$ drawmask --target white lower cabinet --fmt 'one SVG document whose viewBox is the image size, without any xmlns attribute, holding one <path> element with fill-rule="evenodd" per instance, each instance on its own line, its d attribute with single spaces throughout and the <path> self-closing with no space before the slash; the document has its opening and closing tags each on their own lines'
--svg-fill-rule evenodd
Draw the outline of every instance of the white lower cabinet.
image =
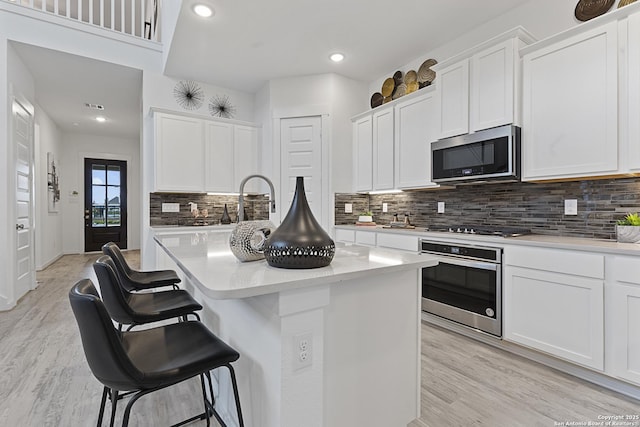
<svg viewBox="0 0 640 427">
<path fill-rule="evenodd" d="M 608 270 L 605 294 L 606 302 L 606 314 L 605 323 L 607 340 L 606 353 L 606 369 L 608 373 L 614 376 L 640 385 L 640 260 L 636 257 L 626 257 L 620 256 L 615 258 L 609 263 L 611 275 Z"/>
<path fill-rule="evenodd" d="M 377 246 L 380 247 L 394 249 L 416 252 L 419 250 L 418 243 L 419 240 L 417 236 L 385 233 L 378 233 L 377 240 Z"/>
<path fill-rule="evenodd" d="M 503 297 L 504 323 L 504 339 L 509 340 L 600 371 L 604 370 L 604 255 L 580 252 L 538 248 L 509 247 L 505 249 L 505 259 Z"/>
<path fill-rule="evenodd" d="M 372 246 L 376 246 L 376 231 L 363 231 L 357 230 L 355 233 L 355 243 L 361 245 Z"/>
</svg>

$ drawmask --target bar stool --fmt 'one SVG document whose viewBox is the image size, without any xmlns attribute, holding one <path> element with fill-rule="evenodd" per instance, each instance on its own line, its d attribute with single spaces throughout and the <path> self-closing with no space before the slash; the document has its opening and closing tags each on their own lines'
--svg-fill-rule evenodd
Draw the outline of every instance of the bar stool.
<svg viewBox="0 0 640 427">
<path fill-rule="evenodd" d="M 199 314 L 195 313 L 203 308 L 187 291 L 179 289 L 154 292 L 136 293 L 130 292 L 122 286 L 112 259 L 104 254 L 92 265 L 97 276 L 103 301 L 110 315 L 119 325 L 119 331 L 123 325 L 129 325 L 128 330 L 135 326 L 175 318 L 186 320 L 188 315 L 193 315 L 196 319 L 200 320 Z"/>
<path fill-rule="evenodd" d="M 209 391 L 213 400 L 213 389 L 209 371 L 221 367 L 227 367 L 231 378 L 239 426 L 244 427 L 235 373 L 231 363 L 239 359 L 239 353 L 207 329 L 202 323 L 194 321 L 181 322 L 144 330 L 128 332 L 119 332 L 114 329 L 111 319 L 91 280 L 85 279 L 76 283 L 69 292 L 69 300 L 79 328 L 85 356 L 93 375 L 104 385 L 97 425 L 101 427 L 107 396 L 111 398 L 111 427 L 114 422 L 118 400 L 123 395 L 133 394 L 126 406 L 123 418 L 122 427 L 128 425 L 132 405 L 142 396 L 195 377 L 199 376 L 203 394 L 204 412 L 174 425 L 179 426 L 200 419 L 206 419 L 209 427 L 211 412 L 222 426 L 227 427 L 214 407 L 216 402 L 210 402 L 206 397 L 205 375 L 209 383 Z"/>
<path fill-rule="evenodd" d="M 159 287 L 171 286 L 174 289 L 180 289 L 177 285 L 181 280 L 174 270 L 139 271 L 131 268 L 125 259 L 119 247 L 114 242 L 109 242 L 102 246 L 102 253 L 111 257 L 114 263 L 123 287 L 129 291 L 136 291 Z"/>
</svg>

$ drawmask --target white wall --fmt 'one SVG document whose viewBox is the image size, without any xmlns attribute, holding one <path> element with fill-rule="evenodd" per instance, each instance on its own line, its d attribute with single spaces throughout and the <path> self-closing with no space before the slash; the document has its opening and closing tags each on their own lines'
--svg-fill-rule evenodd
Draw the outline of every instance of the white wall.
<svg viewBox="0 0 640 427">
<path fill-rule="evenodd" d="M 233 90 L 198 82 L 197 83 L 203 90 L 205 97 L 203 104 L 198 110 L 186 110 L 179 105 L 174 98 L 173 92 L 175 85 L 182 79 L 168 77 L 159 73 L 148 73 L 144 79 L 147 86 L 150 90 L 145 93 L 145 102 L 148 107 L 154 107 L 200 115 L 207 117 L 211 117 L 209 110 L 209 104 L 212 97 L 225 95 L 229 97 L 230 104 L 234 106 L 236 110 L 234 119 L 252 122 L 254 119 L 254 95 L 250 93 Z M 148 108 L 142 111 L 148 114 Z"/>
<path fill-rule="evenodd" d="M 60 160 L 61 212 L 63 216 L 63 253 L 84 253 L 84 158 L 101 158 L 127 161 L 127 184 L 128 226 L 127 230 L 128 240 L 128 249 L 140 249 L 141 202 L 140 157 L 140 145 L 138 140 L 131 140 L 92 135 L 70 134 L 63 134 L 62 153 Z M 78 191 L 78 196 L 71 195 L 72 191 Z"/>
<path fill-rule="evenodd" d="M 35 244 L 35 264 L 37 271 L 44 268 L 63 254 L 63 241 L 62 212 L 49 212 L 48 201 L 50 194 L 48 190 L 47 161 L 47 153 L 52 152 L 58 164 L 61 157 L 61 151 L 62 135 L 58 127 L 41 107 L 36 104 L 35 117 L 37 128 L 35 144 L 35 205 L 36 209 L 35 218 L 36 229 Z M 62 173 L 62 169 L 58 169 L 58 173 Z"/>
<path fill-rule="evenodd" d="M 416 52 L 416 58 L 407 64 L 391 70 L 369 84 L 369 95 L 379 92 L 385 79 L 393 75 L 396 70 L 406 72 L 410 70 L 418 70 L 420 66 L 426 59 L 433 58 L 441 62 L 482 42 L 518 26 L 522 26 L 539 40 L 550 36 L 572 27 L 581 23 L 573 16 L 577 0 L 531 0 L 521 5 L 457 38 L 442 46 L 424 53 Z"/>
</svg>

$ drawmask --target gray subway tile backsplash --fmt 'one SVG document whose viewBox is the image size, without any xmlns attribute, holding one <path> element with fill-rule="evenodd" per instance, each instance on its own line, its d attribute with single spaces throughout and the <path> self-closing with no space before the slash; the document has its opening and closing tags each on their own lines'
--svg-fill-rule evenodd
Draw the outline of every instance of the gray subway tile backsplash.
<svg viewBox="0 0 640 427">
<path fill-rule="evenodd" d="M 376 223 L 385 224 L 391 222 L 394 213 L 398 213 L 401 220 L 408 211 L 414 225 L 421 227 L 471 225 L 504 225 L 530 228 L 534 233 L 542 234 L 611 239 L 615 239 L 615 222 L 627 213 L 640 211 L 640 178 L 623 178 L 584 181 L 547 183 L 506 183 L 469 185 L 446 189 L 427 190 L 375 195 L 339 193 L 335 195 L 335 223 L 340 225 L 354 224 L 360 212 L 371 210 Z M 564 199 L 578 199 L 578 216 L 564 215 Z M 353 203 L 353 214 L 344 214 L 344 203 Z M 445 202 L 445 214 L 437 214 L 437 202 Z M 382 203 L 388 203 L 388 213 L 382 213 Z"/>
<path fill-rule="evenodd" d="M 177 225 L 181 226 L 204 225 L 218 225 L 222 216 L 225 204 L 233 222 L 237 221 L 238 196 L 228 195 L 210 195 L 203 193 L 150 193 L 150 226 L 156 226 Z M 269 197 L 265 195 L 249 195 L 244 197 L 245 210 L 247 218 L 252 220 L 269 219 Z M 208 209 L 208 218 L 194 218 L 191 213 L 189 202 L 197 203 L 198 209 Z M 162 203 L 179 203 L 181 212 L 162 212 Z"/>
</svg>

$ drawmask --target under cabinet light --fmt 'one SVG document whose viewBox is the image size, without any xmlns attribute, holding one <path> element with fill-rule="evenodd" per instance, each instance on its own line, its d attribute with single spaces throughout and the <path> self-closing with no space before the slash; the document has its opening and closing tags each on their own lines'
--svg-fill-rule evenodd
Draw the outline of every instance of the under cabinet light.
<svg viewBox="0 0 640 427">
<path fill-rule="evenodd" d="M 403 191 L 401 190 L 395 189 L 393 190 L 383 190 L 375 191 L 371 191 L 368 193 L 374 195 L 385 194 L 395 194 L 400 193 Z"/>
</svg>

